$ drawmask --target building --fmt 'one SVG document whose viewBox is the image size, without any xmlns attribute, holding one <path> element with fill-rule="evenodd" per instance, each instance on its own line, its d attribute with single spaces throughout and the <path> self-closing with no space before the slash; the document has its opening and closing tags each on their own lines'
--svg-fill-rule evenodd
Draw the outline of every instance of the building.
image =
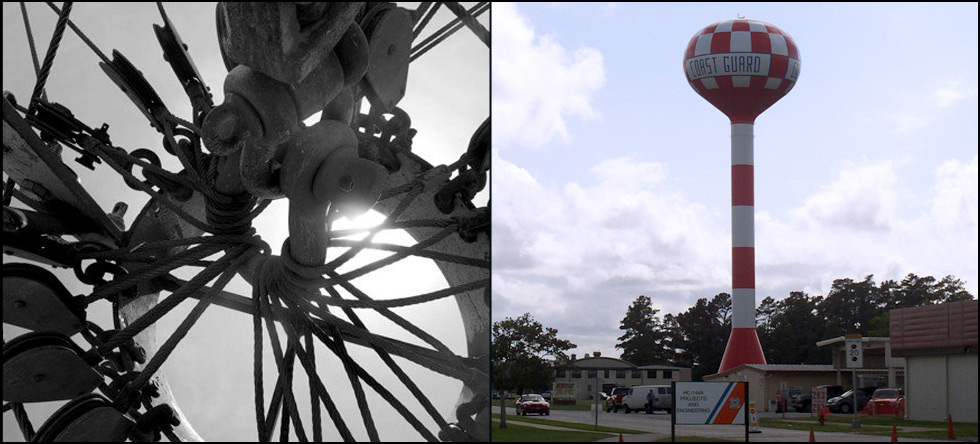
<svg viewBox="0 0 980 444">
<path fill-rule="evenodd" d="M 576 382 L 576 399 L 585 400 L 590 399 L 597 386 L 601 392 L 610 393 L 614 387 L 630 387 L 640 385 L 668 385 L 674 381 L 691 381 L 691 369 L 687 368 L 655 365 L 637 366 L 631 363 L 617 358 L 603 357 L 596 351 L 593 356 L 586 354 L 584 359 L 576 359 L 572 354 L 572 360 L 566 368 L 557 368 L 555 382 Z"/>
<path fill-rule="evenodd" d="M 851 388 L 854 374 L 852 372 L 856 371 L 857 383 L 858 388 L 869 387 L 903 387 L 905 376 L 905 359 L 893 355 L 890 337 L 862 337 L 863 367 L 854 370 L 847 368 L 846 361 L 845 336 L 838 337 L 817 342 L 818 347 L 832 347 L 832 365 L 836 372 L 836 380 L 835 385 L 840 385 L 847 389 Z"/>
<path fill-rule="evenodd" d="M 952 413 L 953 421 L 978 422 L 978 300 L 972 300 L 936 305 L 890 310 L 890 320 L 891 350 L 894 355 L 905 358 L 907 373 L 906 384 L 906 414 L 910 420 L 944 420 L 947 414 Z"/>
<path fill-rule="evenodd" d="M 755 403 L 757 410 L 770 412 L 776 410 L 777 392 L 784 390 L 788 393 L 797 393 L 808 392 L 814 387 L 822 385 L 837 385 L 837 375 L 832 365 L 820 365 L 754 364 L 744 364 L 724 372 L 703 377 L 705 382 L 747 381 L 749 389 L 749 401 Z"/>
<path fill-rule="evenodd" d="M 864 367 L 857 369 L 847 369 L 844 357 L 844 336 L 817 342 L 818 346 L 832 347 L 833 363 L 829 365 L 745 364 L 725 372 L 703 377 L 705 381 L 749 381 L 749 398 L 762 411 L 776 411 L 777 391 L 784 395 L 798 393 L 809 393 L 815 387 L 823 385 L 841 385 L 846 391 L 852 387 L 853 372 L 857 373 L 858 387 L 900 387 L 904 380 L 904 370 L 905 360 L 892 355 L 888 337 L 863 337 Z"/>
</svg>

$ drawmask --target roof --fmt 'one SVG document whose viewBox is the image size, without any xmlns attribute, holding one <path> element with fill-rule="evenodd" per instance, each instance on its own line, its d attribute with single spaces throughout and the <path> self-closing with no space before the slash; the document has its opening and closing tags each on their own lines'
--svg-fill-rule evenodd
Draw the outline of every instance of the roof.
<svg viewBox="0 0 980 444">
<path fill-rule="evenodd" d="M 579 359 L 570 363 L 571 366 L 582 368 L 620 368 L 624 369 L 629 368 L 631 369 L 636 367 L 634 365 L 626 361 L 620 359 L 607 357 L 592 357 L 588 358 Z"/>
<path fill-rule="evenodd" d="M 834 371 L 833 365 L 827 364 L 822 365 L 804 364 L 747 364 L 744 366 L 764 371 Z"/>
<path fill-rule="evenodd" d="M 669 370 L 678 370 L 683 369 L 683 367 L 679 367 L 660 365 L 648 365 L 644 366 L 638 366 L 637 369 L 640 370 L 658 370 L 662 369 Z"/>
<path fill-rule="evenodd" d="M 968 300 L 949 303 L 890 310 L 890 330 L 893 340 L 891 347 L 894 356 L 908 356 L 924 354 L 943 354 L 976 353 L 978 342 L 978 300 Z"/>
<path fill-rule="evenodd" d="M 743 364 L 725 372 L 705 376 L 704 380 L 718 378 L 725 374 L 737 373 L 739 371 L 748 368 L 765 372 L 813 372 L 836 371 L 831 364 L 820 365 L 804 364 Z"/>
<path fill-rule="evenodd" d="M 816 345 L 820 347 L 828 345 L 837 344 L 843 344 L 845 340 L 845 336 L 839 336 L 834 338 L 823 340 L 816 343 Z M 888 343 L 891 339 L 888 337 L 862 337 L 862 343 L 872 343 L 870 342 Z"/>
</svg>

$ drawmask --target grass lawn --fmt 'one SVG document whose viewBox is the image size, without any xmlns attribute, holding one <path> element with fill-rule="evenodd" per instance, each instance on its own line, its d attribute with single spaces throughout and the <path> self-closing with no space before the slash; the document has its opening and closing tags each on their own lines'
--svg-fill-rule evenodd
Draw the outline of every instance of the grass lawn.
<svg viewBox="0 0 980 444">
<path fill-rule="evenodd" d="M 890 426 L 894 424 L 898 426 L 897 436 L 904 438 L 936 439 L 943 440 L 947 438 L 947 423 L 940 421 L 915 421 L 892 417 L 859 417 L 862 427 L 855 431 L 851 426 L 852 416 L 833 416 L 826 419 L 826 425 L 820 426 L 816 419 L 811 420 L 803 419 L 786 420 L 766 418 L 760 419 L 760 426 L 795 430 L 808 431 L 812 426 L 815 431 L 829 432 L 854 433 L 870 435 L 890 436 L 892 431 Z M 954 423 L 954 432 L 957 437 L 978 437 L 978 425 L 971 423 Z M 912 427 L 933 428 L 933 431 L 903 431 L 902 427 Z"/>
<path fill-rule="evenodd" d="M 529 417 L 508 415 L 507 420 L 508 428 L 512 422 L 518 422 L 516 421 L 562 427 L 594 432 L 596 431 L 595 426 L 591 424 L 568 422 L 554 420 L 535 417 Z M 619 434 L 636 434 L 649 433 L 643 431 L 610 427 L 603 426 L 599 426 L 598 431 Z M 494 419 L 499 421 L 499 413 L 493 413 L 492 416 Z"/>
<path fill-rule="evenodd" d="M 744 440 L 728 440 L 715 438 L 711 438 L 696 436 L 676 436 L 675 442 L 744 442 Z M 651 441 L 654 442 L 671 442 L 671 439 L 669 437 Z"/>
<path fill-rule="evenodd" d="M 499 428 L 499 422 L 495 420 L 492 424 L 491 437 L 491 442 L 589 442 L 614 436 L 610 434 L 580 431 L 563 431 L 549 430 L 526 426 L 521 426 L 509 421 L 505 429 Z"/>
</svg>

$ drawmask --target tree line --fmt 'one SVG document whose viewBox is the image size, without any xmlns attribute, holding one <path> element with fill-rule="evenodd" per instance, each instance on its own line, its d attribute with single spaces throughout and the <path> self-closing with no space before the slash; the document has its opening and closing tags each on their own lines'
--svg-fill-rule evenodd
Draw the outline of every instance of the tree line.
<svg viewBox="0 0 980 444">
<path fill-rule="evenodd" d="M 857 332 L 865 336 L 889 336 L 889 310 L 894 309 L 973 299 L 961 280 L 950 275 L 938 280 L 931 276 L 922 277 L 910 274 L 900 281 L 886 280 L 876 284 L 871 274 L 859 281 L 848 278 L 835 280 L 827 296 L 811 296 L 801 291 L 791 292 L 789 296 L 778 301 L 769 296 L 758 302 L 756 312 L 757 332 L 768 362 L 784 364 L 832 364 L 831 350 L 816 346 L 817 341 Z M 629 306 L 619 328 L 625 332 L 616 347 L 622 350 L 621 358 L 637 365 L 669 365 L 692 368 L 692 379 L 697 380 L 718 370 L 731 328 L 731 296 L 727 293 L 720 293 L 711 298 L 701 298 L 684 313 L 659 315 L 648 296 L 641 295 Z"/>
<path fill-rule="evenodd" d="M 859 333 L 865 336 L 889 336 L 889 310 L 973 299 L 961 280 L 951 276 L 938 279 L 910 274 L 900 281 L 886 280 L 876 284 L 872 274 L 859 281 L 848 278 L 835 280 L 826 296 L 812 296 L 797 290 L 778 301 L 770 296 L 758 301 L 756 310 L 757 332 L 768 362 L 783 364 L 832 364 L 831 350 L 815 346 L 816 342 L 850 333 Z M 731 296 L 727 293 L 720 293 L 711 298 L 701 298 L 683 313 L 660 315 L 649 296 L 641 295 L 632 302 L 620 324 L 623 333 L 616 347 L 622 350 L 621 358 L 636 365 L 667 365 L 691 368 L 693 381 L 717 373 L 731 328 Z M 554 378 L 554 369 L 568 364 L 567 352 L 577 346 L 559 337 L 557 329 L 545 327 L 528 313 L 515 319 L 509 318 L 493 323 L 491 348 L 493 384 L 496 390 L 511 390 L 517 393 L 550 388 Z"/>
</svg>

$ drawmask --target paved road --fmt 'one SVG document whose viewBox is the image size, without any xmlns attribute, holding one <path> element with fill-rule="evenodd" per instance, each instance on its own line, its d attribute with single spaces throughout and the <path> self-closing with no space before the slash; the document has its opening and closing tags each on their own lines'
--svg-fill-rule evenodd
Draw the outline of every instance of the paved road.
<svg viewBox="0 0 980 444">
<path fill-rule="evenodd" d="M 670 415 L 663 412 L 656 412 L 652 414 L 638 413 L 606 413 L 602 411 L 599 415 L 599 425 L 644 431 L 650 434 L 623 435 L 624 441 L 643 442 L 670 437 Z M 737 440 L 744 437 L 744 426 L 685 426 L 676 426 L 676 435 L 696 435 L 705 437 Z M 750 434 L 750 441 L 768 441 L 783 442 L 788 441 L 805 442 L 809 440 L 809 431 L 803 431 L 769 428 L 762 428 L 762 433 Z M 830 433 L 815 431 L 815 441 L 856 442 L 890 442 L 890 436 L 878 436 L 842 433 Z M 594 424 L 596 420 L 592 411 L 553 410 L 547 418 L 561 421 Z M 941 442 L 932 440 L 900 438 L 902 441 L 929 442 Z M 809 414 L 787 414 L 787 419 L 795 417 L 809 418 Z M 619 439 L 618 435 L 601 441 L 615 442 Z M 516 415 L 515 409 L 507 407 L 507 415 Z M 774 417 L 783 415 L 763 414 L 763 417 Z M 493 413 L 499 412 L 499 406 L 494 406 Z"/>
</svg>

